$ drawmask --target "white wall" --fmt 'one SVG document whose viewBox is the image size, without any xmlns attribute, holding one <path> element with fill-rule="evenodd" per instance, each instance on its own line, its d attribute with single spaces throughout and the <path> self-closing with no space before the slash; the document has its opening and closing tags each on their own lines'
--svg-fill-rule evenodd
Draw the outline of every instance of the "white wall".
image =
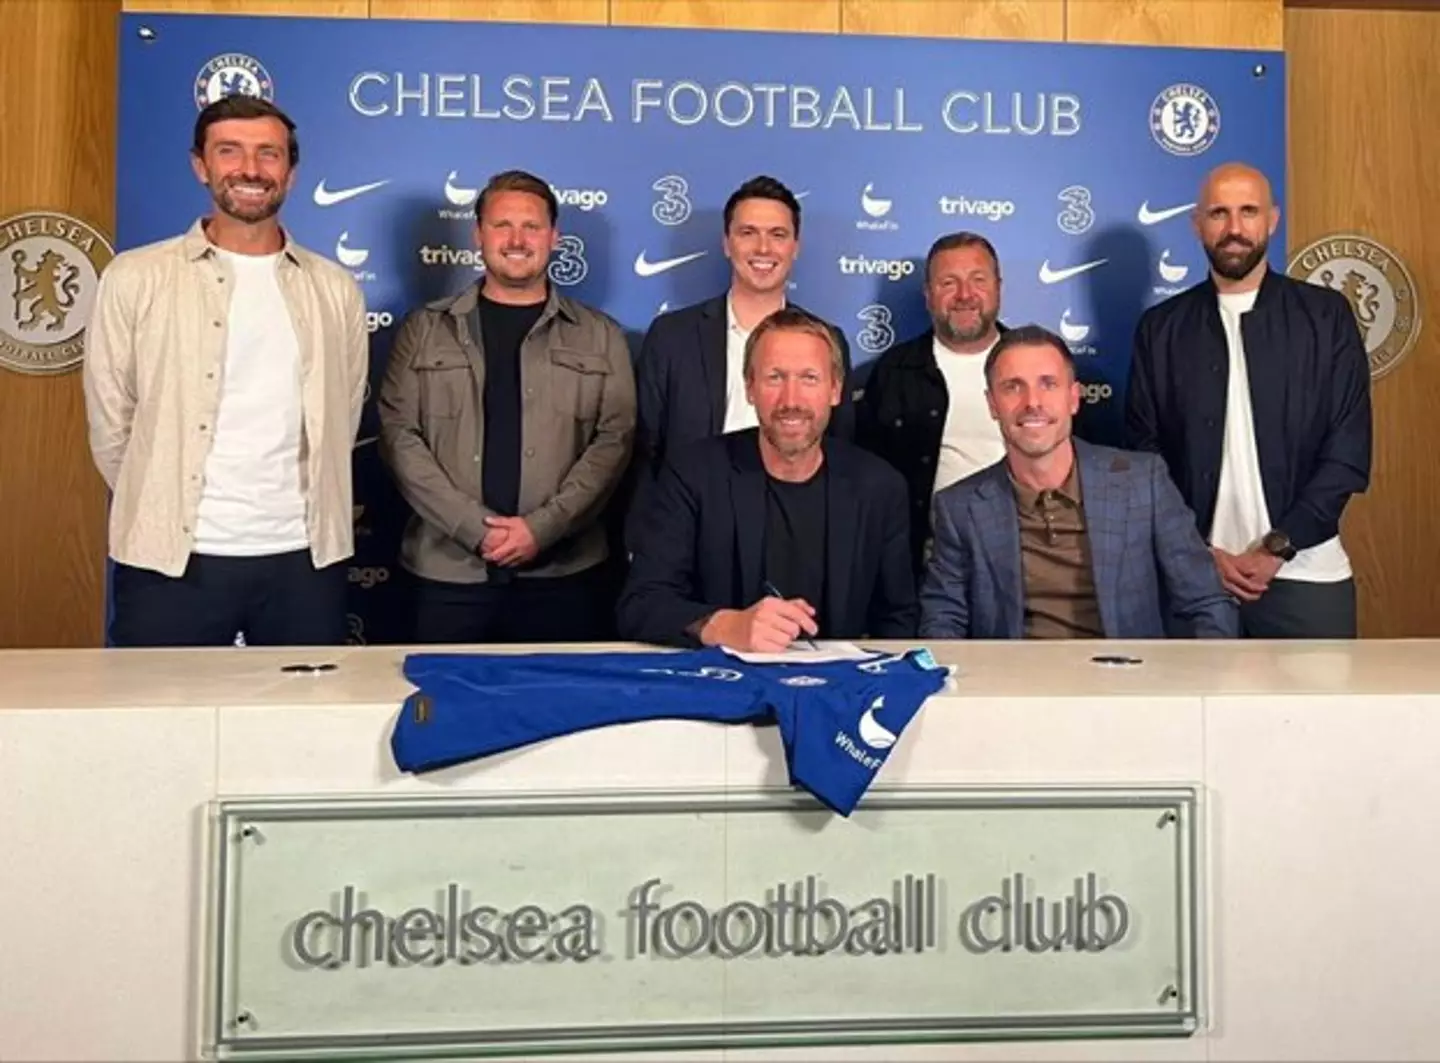
<svg viewBox="0 0 1440 1063">
<path fill-rule="evenodd" d="M 961 696 L 933 699 L 903 739 L 882 776 L 886 784 L 1203 784 L 1209 981 L 1202 1033 L 1184 1040 L 1104 1041 L 694 1053 L 665 1059 L 1416 1059 L 1440 1057 L 1440 1025 L 1433 1021 L 1440 925 L 1423 914 L 1440 888 L 1440 679 L 1426 663 L 1440 648 L 1432 645 L 1408 658 L 1411 673 L 1385 676 L 1374 660 L 1339 663 L 1332 654 L 1235 671 L 1235 658 L 1175 661 L 1173 676 L 1211 679 L 1171 693 L 1155 650 L 1142 678 L 1087 672 L 1089 648 L 1062 659 L 1051 646 L 1027 659 L 1014 648 L 965 647 Z M 49 655 L 0 654 L 0 1060 L 179 1060 L 196 1058 L 204 805 L 216 797 L 599 788 L 785 784 L 775 730 L 663 722 L 591 731 L 418 780 L 399 776 L 389 760 L 388 734 L 404 686 L 385 650 L 357 651 L 386 681 L 356 675 L 353 688 L 312 679 L 281 680 L 248 649 L 215 662 L 153 658 L 154 668 Z M 64 660 L 95 669 L 89 709 L 84 681 L 54 670 L 49 684 L 36 677 Z M 998 695 L 1023 683 L 1027 663 L 1043 696 Z M 190 690 L 213 696 L 184 708 Z"/>
</svg>

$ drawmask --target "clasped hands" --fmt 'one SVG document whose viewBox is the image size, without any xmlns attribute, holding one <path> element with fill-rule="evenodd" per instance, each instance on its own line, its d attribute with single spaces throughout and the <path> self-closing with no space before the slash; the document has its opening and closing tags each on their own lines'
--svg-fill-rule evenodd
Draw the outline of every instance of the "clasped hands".
<svg viewBox="0 0 1440 1063">
<path fill-rule="evenodd" d="M 492 516 L 484 519 L 488 529 L 477 550 L 482 559 L 490 563 L 506 567 L 511 567 L 529 562 L 538 555 L 539 549 L 535 537 L 523 518 L 519 517 Z"/>
<path fill-rule="evenodd" d="M 1244 602 L 1253 602 L 1260 598 L 1283 563 L 1281 559 L 1260 547 L 1255 547 L 1242 553 L 1234 554 L 1217 547 L 1210 547 L 1224 588 L 1229 593 Z"/>
</svg>

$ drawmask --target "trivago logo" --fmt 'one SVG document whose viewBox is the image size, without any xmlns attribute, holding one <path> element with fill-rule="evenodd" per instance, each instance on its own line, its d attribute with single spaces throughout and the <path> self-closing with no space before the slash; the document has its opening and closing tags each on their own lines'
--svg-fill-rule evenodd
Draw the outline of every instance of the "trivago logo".
<svg viewBox="0 0 1440 1063">
<path fill-rule="evenodd" d="M 1114 390 L 1110 384 L 1101 382 L 1082 382 L 1080 386 L 1081 396 L 1084 402 L 1089 405 L 1094 405 L 1112 398 Z"/>
<path fill-rule="evenodd" d="M 840 271 L 843 275 L 882 276 L 894 282 L 915 273 L 915 263 L 911 260 L 871 258 L 862 255 L 854 256 L 841 255 L 837 260 Z"/>
<path fill-rule="evenodd" d="M 477 272 L 483 272 L 485 267 L 480 253 L 477 249 L 467 248 L 453 248 L 446 244 L 436 246 L 422 245 L 418 250 L 418 256 L 422 264 L 429 266 L 456 267 L 469 266 Z"/>
<path fill-rule="evenodd" d="M 940 196 L 938 203 L 941 214 L 949 216 L 970 216 L 983 218 L 993 222 L 997 222 L 1014 215 L 1016 207 L 1014 201 L 974 199 L 961 195 L 956 197 Z"/>
<path fill-rule="evenodd" d="M 588 212 L 600 207 L 604 207 L 608 202 L 608 192 L 603 189 L 577 189 L 559 188 L 552 185 L 551 190 L 555 195 L 561 207 L 572 207 L 584 212 Z"/>
</svg>

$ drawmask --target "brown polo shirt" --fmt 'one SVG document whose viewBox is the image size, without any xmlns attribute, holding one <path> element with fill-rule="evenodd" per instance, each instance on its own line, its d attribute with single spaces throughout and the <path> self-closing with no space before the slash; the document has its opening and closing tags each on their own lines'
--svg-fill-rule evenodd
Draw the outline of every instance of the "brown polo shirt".
<svg viewBox="0 0 1440 1063">
<path fill-rule="evenodd" d="M 1100 618 L 1078 472 L 1077 462 L 1061 488 L 1037 492 L 1011 479 L 1019 516 L 1026 638 L 1102 638 L 1104 634 Z"/>
</svg>

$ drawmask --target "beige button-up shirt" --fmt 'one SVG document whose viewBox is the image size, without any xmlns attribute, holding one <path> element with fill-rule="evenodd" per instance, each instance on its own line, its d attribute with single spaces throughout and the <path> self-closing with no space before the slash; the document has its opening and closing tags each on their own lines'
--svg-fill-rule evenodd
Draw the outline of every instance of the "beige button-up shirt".
<svg viewBox="0 0 1440 1063">
<path fill-rule="evenodd" d="M 110 556 L 118 562 L 180 577 L 192 550 L 197 511 L 221 393 L 233 276 L 197 221 L 186 234 L 118 254 L 102 274 L 87 335 L 83 375 L 91 451 L 98 469 L 114 494 L 110 512 Z M 311 556 L 317 568 L 345 559 L 353 553 L 351 457 L 367 383 L 368 341 L 364 300 L 356 281 L 340 266 L 296 244 L 288 238 L 278 265 L 279 283 L 300 343 L 302 423 L 302 483 Z"/>
</svg>

